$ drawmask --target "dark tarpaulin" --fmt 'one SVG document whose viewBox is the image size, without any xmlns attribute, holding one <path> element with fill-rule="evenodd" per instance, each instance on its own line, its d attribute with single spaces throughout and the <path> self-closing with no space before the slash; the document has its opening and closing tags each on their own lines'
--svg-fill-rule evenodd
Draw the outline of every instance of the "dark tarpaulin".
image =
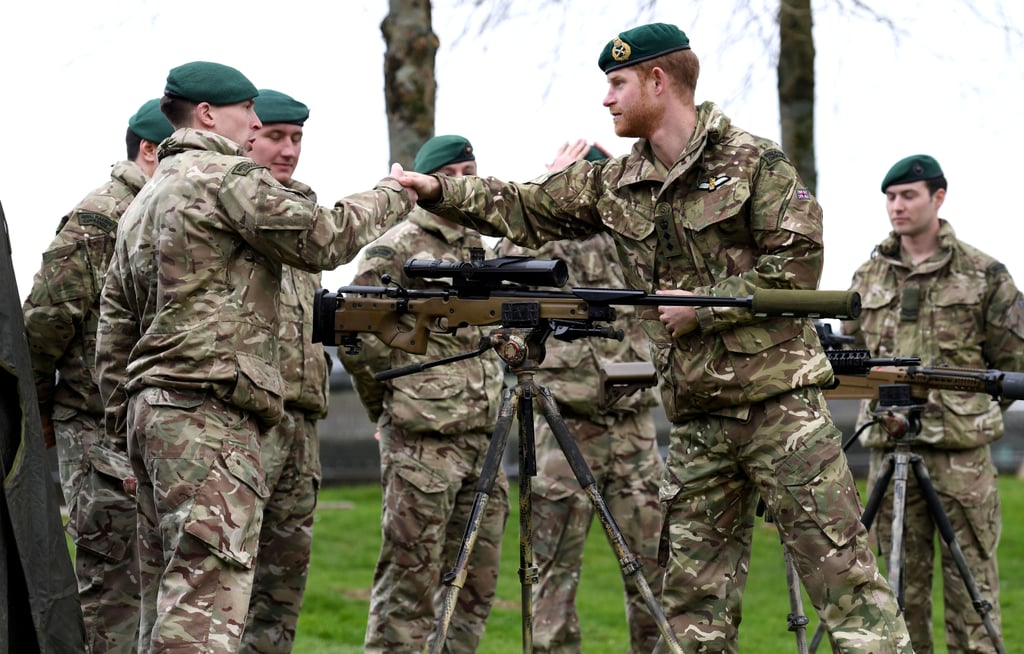
<svg viewBox="0 0 1024 654">
<path fill-rule="evenodd" d="M 61 521 L 57 488 L 47 463 L 24 328 L 20 298 L 13 269 L 10 240 L 5 216 L 0 204 L 0 476 L 2 480 L 0 491 L 0 653 L 83 653 L 85 649 L 84 629 L 78 597 L 76 581 Z"/>
</svg>

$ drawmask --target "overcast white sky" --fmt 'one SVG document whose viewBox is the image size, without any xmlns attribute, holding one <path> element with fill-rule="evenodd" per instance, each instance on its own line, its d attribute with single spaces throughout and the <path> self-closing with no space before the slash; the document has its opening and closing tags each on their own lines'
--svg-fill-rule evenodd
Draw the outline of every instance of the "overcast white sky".
<svg viewBox="0 0 1024 654">
<path fill-rule="evenodd" d="M 140 0 L 41 0 L 8 4 L 3 11 L 0 115 L 5 130 L 0 168 L 0 196 L 10 227 L 18 287 L 23 299 L 61 215 L 109 177 L 109 165 L 124 157 L 123 137 L 128 118 L 144 100 L 161 95 L 167 70 L 188 60 L 212 60 L 239 67 L 256 85 L 285 91 L 312 107 L 297 177 L 313 186 L 323 204 L 372 186 L 389 168 L 382 74 L 384 42 L 378 26 L 388 11 L 386 0 L 347 2 L 248 0 L 244 3 Z M 1021 59 L 1024 44 L 981 20 L 1024 26 L 1024 5 L 1006 0 L 978 0 L 975 11 L 959 0 L 878 2 L 903 36 L 874 21 L 842 14 L 834 1 L 816 1 L 818 196 L 825 209 L 826 264 L 821 289 L 846 289 L 853 271 L 889 231 L 879 182 L 890 165 L 907 154 L 926 152 L 939 159 L 951 184 L 942 215 L 951 220 L 962 238 L 1005 262 L 1019 284 L 1024 284 L 1017 155 L 1024 150 Z M 738 13 L 726 10 L 745 0 L 707 2 L 661 1 L 659 10 L 638 19 L 634 3 L 602 0 L 517 0 L 514 14 L 480 36 L 481 11 L 466 0 L 435 0 L 433 18 L 439 40 L 436 133 L 462 133 L 475 144 L 480 173 L 523 182 L 541 173 L 561 141 L 578 138 L 596 140 L 617 154 L 627 152 L 631 141 L 615 137 L 607 111 L 600 104 L 607 87 L 596 61 L 602 46 L 619 31 L 653 20 L 675 23 L 687 33 L 703 65 L 697 100 L 716 100 L 740 127 L 779 140 L 775 72 L 770 56 Z M 324 285 L 333 288 L 350 282 L 350 266 L 324 274 Z M 758 12 L 770 18 L 777 0 L 749 0 Z"/>
</svg>

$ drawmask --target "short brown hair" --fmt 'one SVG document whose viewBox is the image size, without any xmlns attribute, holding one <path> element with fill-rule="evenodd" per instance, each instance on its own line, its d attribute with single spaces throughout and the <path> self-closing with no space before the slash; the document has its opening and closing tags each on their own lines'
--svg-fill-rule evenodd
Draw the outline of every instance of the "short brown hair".
<svg viewBox="0 0 1024 654">
<path fill-rule="evenodd" d="M 662 68 L 667 74 L 670 79 L 679 85 L 681 90 L 693 94 L 698 80 L 700 67 L 699 60 L 696 54 L 691 49 L 682 49 L 636 64 L 637 72 L 641 80 L 646 80 L 652 69 L 656 67 Z"/>
<path fill-rule="evenodd" d="M 192 115 L 197 103 L 186 99 L 165 95 L 161 98 L 160 105 L 160 110 L 172 125 L 176 128 L 189 127 L 192 123 Z"/>
</svg>

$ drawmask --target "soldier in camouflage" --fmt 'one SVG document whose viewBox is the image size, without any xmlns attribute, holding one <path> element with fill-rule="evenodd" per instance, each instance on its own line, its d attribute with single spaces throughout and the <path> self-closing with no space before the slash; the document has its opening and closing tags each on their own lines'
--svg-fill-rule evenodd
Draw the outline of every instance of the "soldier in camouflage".
<svg viewBox="0 0 1024 654">
<path fill-rule="evenodd" d="M 157 145 L 173 131 L 155 99 L 147 102 L 129 119 L 126 136 L 127 159 L 114 165 L 108 182 L 90 193 L 61 220 L 56 236 L 45 253 L 23 309 L 46 445 L 58 447 L 58 470 L 68 517 L 67 528 L 75 544 L 75 568 L 89 648 L 93 654 L 134 651 L 138 624 L 139 584 L 134 543 L 136 516 L 134 499 L 122 488 L 122 479 L 131 475 L 126 452 L 103 446 L 103 405 L 95 379 L 94 363 L 100 292 L 112 252 L 116 227 L 123 213 L 157 167 Z"/>
<path fill-rule="evenodd" d="M 912 155 L 894 164 L 882 182 L 892 231 L 854 275 L 851 288 L 862 293 L 862 312 L 858 320 L 843 323 L 844 330 L 875 356 L 919 356 L 926 365 L 1024 370 L 1024 300 L 1004 265 L 957 238 L 952 226 L 938 215 L 946 194 L 947 181 L 937 161 L 928 155 Z M 1001 527 L 996 469 L 991 458 L 990 443 L 1003 435 L 1002 406 L 985 394 L 932 389 L 920 416 L 921 430 L 910 449 L 923 460 L 983 598 L 993 605 L 989 615 L 998 629 L 1000 623 L 997 548 Z M 906 497 L 903 537 L 905 617 L 916 653 L 932 653 L 932 584 L 936 531 L 914 474 L 909 476 Z M 946 643 L 950 652 L 996 652 L 948 548 L 941 548 Z M 862 439 L 872 449 L 868 484 L 873 487 L 893 444 L 880 424 L 874 424 Z M 892 492 L 889 488 L 874 522 L 883 555 L 889 557 L 892 534 Z M 869 421 L 874 402 L 865 402 L 863 418 Z"/>
<path fill-rule="evenodd" d="M 315 292 L 320 286 L 320 275 L 283 264 L 280 289 L 279 324 L 280 369 L 284 384 L 284 415 L 281 421 L 263 434 L 261 441 L 261 461 L 270 493 L 265 506 L 252 594 L 240 651 L 266 654 L 291 653 L 309 569 L 313 521 L 321 475 L 317 421 L 327 414 L 329 360 L 321 344 L 312 343 L 312 306 Z M 249 154 L 254 162 L 269 169 L 278 182 L 316 201 L 316 196 L 308 186 L 292 177 L 300 157 L 304 124 L 310 114 L 306 105 L 283 93 L 261 88 L 253 106 L 262 124 L 249 146 Z"/>
<path fill-rule="evenodd" d="M 414 356 L 366 338 L 359 354 L 340 354 L 371 420 L 377 421 L 382 470 L 382 545 L 373 580 L 364 651 L 370 653 L 423 651 L 443 615 L 441 576 L 454 566 L 470 516 L 500 402 L 503 375 L 499 362 L 492 352 L 383 383 L 374 380 L 373 372 L 451 356 L 477 348 L 484 331 L 471 326 L 451 335 L 431 334 L 425 355 Z M 468 262 L 471 248 L 487 248 L 479 235 L 422 210 L 415 210 L 406 221 L 367 247 L 353 284 L 378 285 L 386 272 L 404 288 L 431 288 L 437 281 L 407 277 L 403 267 L 408 258 Z M 508 481 L 500 470 L 483 517 L 442 651 L 457 653 L 474 653 L 481 638 L 495 595 L 503 533 L 508 514 Z M 477 172 L 471 143 L 456 134 L 433 137 L 418 150 L 415 169 L 458 177 Z"/>
<path fill-rule="evenodd" d="M 649 361 L 648 342 L 632 307 L 618 307 L 615 325 L 626 333 L 623 340 L 588 338 L 567 342 L 549 338 L 546 344 L 546 355 L 534 379 L 551 390 L 563 419 L 571 432 L 624 539 L 642 566 L 644 577 L 655 596 L 660 596 L 664 570 L 658 563 L 658 543 L 662 523 L 657 484 L 664 471 L 651 409 L 657 402 L 653 389 L 644 389 L 622 398 L 610 407 L 601 402 L 601 367 L 606 363 Z M 582 638 L 575 601 L 587 535 L 595 513 L 589 496 L 583 491 L 543 416 L 534 419 L 538 473 L 531 487 L 534 524 L 533 540 L 541 574 L 534 597 L 534 652 L 581 652 Z M 568 286 L 625 288 L 625 276 L 617 260 L 611 236 L 603 232 L 584 240 L 566 240 L 548 243 L 533 251 L 502 238 L 495 247 L 498 255 L 526 255 L 567 261 L 569 269 Z M 630 632 L 631 653 L 652 652 L 660 633 L 631 577 L 625 580 L 626 617 Z M 603 150 L 584 141 L 562 146 L 549 170 L 557 170 L 581 158 L 596 162 L 609 156 Z"/>
<path fill-rule="evenodd" d="M 97 371 L 106 411 L 105 438 L 126 442 L 137 484 L 138 532 L 142 594 L 139 651 L 237 651 L 249 606 L 264 508 L 270 493 L 261 455 L 262 435 L 284 417 L 284 385 L 280 370 L 279 346 L 282 263 L 312 272 L 339 266 L 406 214 L 415 198 L 388 177 L 372 190 L 344 198 L 333 207 L 319 206 L 302 192 L 281 185 L 267 169 L 254 163 L 241 150 L 261 125 L 252 108 L 258 90 L 238 70 L 211 62 L 191 62 L 170 70 L 160 108 L 177 130 L 161 144 L 158 169 L 121 220 L 101 302 L 97 336 Z"/>
<path fill-rule="evenodd" d="M 687 652 L 735 652 L 758 494 L 764 498 L 812 602 L 828 629 L 837 652 L 910 652 L 909 638 L 893 594 L 879 571 L 860 518 L 860 499 L 820 387 L 830 382 L 833 373 L 810 320 L 756 317 L 743 308 L 663 307 L 640 312 L 660 378 L 663 404 L 672 423 L 667 468 L 660 492 L 664 513 L 661 556 L 666 565 L 662 605 L 674 631 Z M 480 178 L 453 179 L 403 172 L 398 180 L 416 189 L 423 207 L 488 234 L 503 235 L 527 247 L 565 238 L 580 239 L 601 231 L 610 232 L 631 287 L 672 294 L 747 296 L 756 288 L 815 289 L 823 261 L 822 210 L 778 145 L 737 128 L 713 103 L 693 104 L 699 65 L 686 36 L 674 25 L 650 24 L 622 33 L 606 45 L 598 61 L 610 84 L 605 100 L 620 136 L 640 136 L 629 155 L 598 162 L 580 161 L 524 185 Z"/>
</svg>

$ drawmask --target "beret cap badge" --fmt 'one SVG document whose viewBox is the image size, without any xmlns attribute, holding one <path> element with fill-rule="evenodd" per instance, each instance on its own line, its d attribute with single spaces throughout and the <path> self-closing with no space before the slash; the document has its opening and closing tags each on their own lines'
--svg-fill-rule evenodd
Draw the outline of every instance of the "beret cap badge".
<svg viewBox="0 0 1024 654">
<path fill-rule="evenodd" d="M 615 38 L 612 45 L 611 53 L 614 60 L 620 62 L 627 61 L 629 58 L 631 53 L 631 49 L 628 43 L 626 43 L 619 38 Z"/>
</svg>

